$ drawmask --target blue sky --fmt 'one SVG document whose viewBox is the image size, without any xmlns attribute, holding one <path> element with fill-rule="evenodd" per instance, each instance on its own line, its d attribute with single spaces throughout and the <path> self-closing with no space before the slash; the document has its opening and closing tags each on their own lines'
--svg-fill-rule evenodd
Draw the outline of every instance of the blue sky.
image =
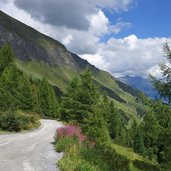
<svg viewBox="0 0 171 171">
<path fill-rule="evenodd" d="M 112 13 L 108 11 L 110 10 L 104 10 L 104 11 L 106 15 L 110 20 L 110 22 L 115 23 L 117 18 L 118 19 L 122 19 L 120 20 L 127 22 L 129 22 L 133 25 L 129 28 L 124 30 L 118 34 L 116 35 L 110 35 L 115 37 L 116 38 L 122 38 L 128 35 L 133 34 L 138 35 L 136 36 L 140 38 L 157 37 L 171 37 L 171 0 L 138 0 L 133 3 L 131 8 L 128 11 L 124 12 L 114 12 Z"/>
<path fill-rule="evenodd" d="M 0 9 L 6 13 L 28 25 L 49 36 L 61 42 L 66 46 L 68 50 L 73 52 L 97 67 L 107 71 L 117 77 L 126 76 L 138 76 L 147 78 L 150 73 L 156 76 L 160 76 L 160 71 L 158 64 L 165 61 L 162 50 L 163 45 L 166 41 L 171 47 L 171 24 L 170 20 L 171 12 L 171 0 L 71 0 L 38 0 L 0 0 Z"/>
</svg>

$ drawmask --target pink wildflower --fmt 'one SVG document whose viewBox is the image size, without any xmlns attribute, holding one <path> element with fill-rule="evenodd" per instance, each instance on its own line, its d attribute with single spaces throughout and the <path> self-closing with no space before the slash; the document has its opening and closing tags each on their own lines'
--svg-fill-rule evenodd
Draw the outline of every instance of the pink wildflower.
<svg viewBox="0 0 171 171">
<path fill-rule="evenodd" d="M 86 136 L 82 134 L 81 128 L 79 126 L 69 125 L 70 126 L 66 126 L 58 128 L 56 132 L 56 137 L 59 139 L 65 137 L 72 137 L 76 136 L 77 137 L 79 142 L 81 143 L 82 142 L 86 139 Z"/>
</svg>

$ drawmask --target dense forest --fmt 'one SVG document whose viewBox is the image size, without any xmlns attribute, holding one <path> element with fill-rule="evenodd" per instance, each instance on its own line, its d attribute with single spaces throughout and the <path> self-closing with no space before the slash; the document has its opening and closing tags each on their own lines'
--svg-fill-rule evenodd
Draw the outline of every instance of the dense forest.
<svg viewBox="0 0 171 171">
<path fill-rule="evenodd" d="M 59 114 L 59 107 L 56 95 L 54 89 L 48 83 L 45 79 L 39 80 L 34 80 L 30 77 L 26 76 L 23 72 L 18 69 L 15 64 L 15 56 L 13 51 L 9 45 L 6 45 L 1 48 L 0 53 L 0 129 L 5 130 L 14 131 L 18 131 L 22 129 L 26 129 L 30 124 L 30 122 L 36 122 L 36 126 L 39 117 L 46 117 L 57 118 Z"/>
<path fill-rule="evenodd" d="M 94 83 L 91 71 L 88 69 L 83 73 L 73 79 L 64 95 L 59 99 L 56 94 L 54 88 L 45 79 L 39 80 L 28 76 L 18 69 L 15 64 L 15 54 L 9 45 L 4 45 L 0 51 L 0 130 L 17 131 L 37 126 L 39 118 L 57 118 L 74 127 L 77 133 L 70 137 L 63 137 L 56 140 L 56 147 L 57 151 L 63 151 L 66 153 L 59 163 L 61 170 L 66 170 L 71 169 L 71 162 L 73 170 L 83 170 L 119 171 L 138 170 L 153 171 L 162 170 L 167 171 L 171 170 L 171 111 L 170 104 L 171 100 L 170 91 L 170 71 L 166 66 L 162 65 L 163 75 L 166 80 L 158 80 L 152 76 L 151 79 L 154 85 L 158 90 L 161 96 L 168 99 L 169 104 L 165 104 L 159 100 L 154 101 L 147 98 L 141 99 L 143 103 L 148 104 L 148 110 L 140 123 L 134 120 L 130 129 L 126 124 L 122 116 L 121 110 L 116 107 L 113 100 L 107 96 L 106 92 L 101 92 L 99 87 Z M 114 146 L 118 145 L 130 149 L 144 158 L 140 160 L 131 160 L 124 156 L 118 153 Z M 166 44 L 164 47 L 166 55 L 169 61 L 171 60 L 171 53 L 169 48 Z M 80 141 L 80 136 L 83 139 Z"/>
<path fill-rule="evenodd" d="M 115 162 L 121 162 L 118 167 L 109 162 L 105 169 L 105 166 L 98 166 L 103 168 L 100 170 L 128 170 L 129 166 L 129 161 L 125 158 L 118 156 L 115 151 L 112 147 L 112 144 L 118 144 L 128 148 L 134 149 L 135 152 L 138 153 L 146 158 L 150 161 L 152 161 L 151 165 L 149 164 L 137 161 L 133 164 L 138 168 L 148 170 L 159 170 L 161 169 L 166 170 L 170 170 L 171 138 L 171 110 L 168 105 L 164 104 L 160 101 L 148 101 L 149 105 L 149 109 L 142 122 L 138 123 L 134 120 L 131 128 L 129 130 L 124 123 L 119 110 L 115 106 L 112 100 L 108 98 L 105 94 L 101 96 L 96 86 L 93 82 L 91 73 L 88 69 L 85 73 L 81 74 L 79 78 L 74 78 L 70 85 L 66 94 L 62 99 L 61 107 L 60 111 L 61 115 L 61 120 L 69 122 L 71 124 L 78 125 L 81 127 L 82 133 L 88 137 L 88 141 L 95 144 L 95 148 L 92 149 L 98 151 L 100 150 L 102 156 L 108 155 L 108 157 L 114 161 L 117 159 L 119 160 Z M 108 150 L 107 154 L 104 153 Z"/>
<path fill-rule="evenodd" d="M 98 87 L 94 84 L 90 70 L 86 71 L 78 77 L 73 79 L 64 98 L 63 96 L 60 111 L 60 116 L 61 120 L 80 126 L 82 132 L 87 138 L 89 142 L 87 153 L 91 153 L 91 144 L 94 144 L 93 152 L 98 155 L 99 153 L 104 156 L 106 156 L 106 158 L 101 158 L 103 166 L 99 164 L 97 169 L 88 169 L 91 170 L 136 170 L 135 168 L 142 170 L 163 170 L 167 171 L 171 170 L 171 111 L 170 104 L 171 100 L 170 91 L 170 69 L 168 65 L 162 63 L 161 67 L 164 79 L 158 80 L 151 76 L 151 80 L 156 89 L 158 90 L 160 95 L 168 100 L 169 104 L 165 104 L 159 100 L 154 101 L 146 98 L 142 98 L 142 103 L 149 105 L 148 110 L 140 123 L 138 123 L 134 120 L 130 129 L 128 129 L 123 120 L 121 113 L 115 106 L 112 99 L 111 99 L 104 93 L 100 93 Z M 114 144 L 118 144 L 133 150 L 151 162 L 151 165 L 149 162 L 133 161 L 134 169 L 130 169 L 130 165 L 129 160 L 118 155 L 112 147 Z M 171 52 L 167 44 L 163 46 L 167 58 L 170 63 L 171 56 Z M 65 165 L 61 164 L 61 168 L 67 169 L 66 165 L 68 161 L 64 159 Z M 61 150 L 60 141 L 57 146 L 57 150 Z M 91 168 L 91 163 L 96 161 L 89 159 L 90 168 Z M 115 165 L 109 162 L 110 160 L 115 161 Z M 82 154 L 78 154 L 85 159 Z M 84 146 L 83 151 L 86 150 Z M 107 161 L 104 160 L 108 158 Z"/>
</svg>

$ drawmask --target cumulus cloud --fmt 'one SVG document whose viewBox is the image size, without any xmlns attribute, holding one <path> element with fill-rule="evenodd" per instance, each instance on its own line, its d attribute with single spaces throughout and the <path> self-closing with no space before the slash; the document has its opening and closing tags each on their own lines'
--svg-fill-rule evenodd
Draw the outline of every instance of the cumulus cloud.
<svg viewBox="0 0 171 171">
<path fill-rule="evenodd" d="M 135 0 L 95 0 L 91 3 L 95 3 L 93 4 L 97 5 L 102 8 L 106 8 L 117 11 L 124 10 L 124 11 L 128 10 L 130 6 L 131 6 L 134 1 Z"/>
<path fill-rule="evenodd" d="M 62 42 L 65 46 L 66 45 L 70 44 L 73 39 L 72 35 L 67 35 L 67 36 L 63 38 Z"/>
<path fill-rule="evenodd" d="M 92 31 L 95 35 L 99 36 L 107 33 L 109 30 L 108 31 L 109 27 L 108 28 L 109 24 L 109 20 L 101 10 L 99 10 L 99 12 L 95 15 L 91 15 L 89 19 L 90 23 L 90 27 L 91 33 Z"/>
<path fill-rule="evenodd" d="M 14 0 L 14 4 L 19 8 L 24 10 L 28 12 L 32 17 L 42 21 L 42 22 L 54 25 L 60 26 L 64 26 L 68 28 L 80 30 L 88 30 L 90 25 L 88 24 L 90 24 L 87 18 L 90 15 L 96 14 L 99 8 L 109 8 L 116 11 L 119 10 L 123 10 L 127 9 L 130 4 L 131 4 L 132 0 L 105 0 L 96 1 L 98 0 L 93 1 L 89 0 L 37 0 L 39 1 L 31 0 L 26 1 L 20 0 Z"/>
<path fill-rule="evenodd" d="M 158 64 L 165 60 L 163 57 L 162 47 L 164 42 L 168 41 L 171 42 L 171 39 L 165 38 L 156 38 L 138 39 L 136 35 L 131 35 L 122 39 L 118 39 L 112 38 L 106 43 L 101 44 L 97 53 L 98 54 L 92 55 L 83 55 L 82 57 L 98 67 L 106 69 L 108 71 L 114 75 L 118 76 L 132 75 L 136 76 L 147 77 L 149 73 L 151 73 L 155 75 L 159 75 L 160 71 L 156 68 Z M 103 62 L 97 63 L 98 60 Z"/>
<path fill-rule="evenodd" d="M 164 42 L 171 42 L 171 39 L 167 38 L 152 38 L 140 39 L 134 34 L 128 36 L 122 39 L 116 39 L 112 36 L 107 42 L 101 43 L 101 36 L 117 34 L 124 29 L 131 27 L 131 23 L 118 20 L 115 24 L 111 24 L 109 19 L 102 10 L 105 8 L 116 11 L 123 10 L 123 11 L 128 10 L 133 1 L 134 0 L 73 0 L 71 4 L 71 0 L 31 0 L 27 1 L 19 0 L 4 0 L 0 2 L 0 9 L 17 19 L 27 24 L 41 32 L 52 37 L 65 44 L 68 49 L 73 52 L 79 54 L 82 58 L 86 59 L 91 63 L 100 68 L 108 71 L 116 76 L 133 75 L 138 76 L 147 77 L 150 72 L 158 76 L 160 72 L 156 66 L 163 61 L 162 47 Z"/>
<path fill-rule="evenodd" d="M 71 0 L 51 0 L 47 1 L 43 0 L 35 1 L 31 0 L 27 1 L 19 0 L 10 0 L 10 3 L 8 3 L 3 7 L 5 8 L 1 7 L 4 11 L 13 16 L 19 20 L 33 27 L 43 33 L 52 37 L 65 44 L 68 49 L 73 52 L 79 54 L 83 54 L 88 53 L 95 54 L 97 51 L 101 37 L 106 34 L 110 35 L 112 33 L 116 34 L 128 27 L 131 24 L 129 23 L 119 21 L 117 24 L 112 25 L 102 10 L 102 8 L 109 8 L 109 6 L 114 10 L 125 10 L 128 8 L 128 4 L 133 2 L 132 1 L 118 0 L 114 0 L 99 1 L 85 0 L 82 1 L 78 0 L 73 0 L 71 4 Z M 121 9 L 122 4 L 124 4 Z"/>
<path fill-rule="evenodd" d="M 87 30 L 89 27 L 89 23 L 86 17 L 91 14 L 95 13 L 97 8 L 93 8 L 91 4 L 84 0 L 83 1 L 77 0 L 41 0 L 37 1 L 33 0 L 26 1 L 20 0 L 14 0 L 14 3 L 17 7 L 26 11 L 34 18 L 40 20 L 45 23 L 52 24 L 50 25 L 64 26 L 68 28 L 76 29 L 81 30 Z"/>
<path fill-rule="evenodd" d="M 133 25 L 129 22 L 124 22 L 120 21 L 115 24 L 116 25 L 111 25 L 109 28 L 111 33 L 112 33 L 116 34 L 120 32 L 124 29 L 127 28 L 129 28 Z"/>
</svg>

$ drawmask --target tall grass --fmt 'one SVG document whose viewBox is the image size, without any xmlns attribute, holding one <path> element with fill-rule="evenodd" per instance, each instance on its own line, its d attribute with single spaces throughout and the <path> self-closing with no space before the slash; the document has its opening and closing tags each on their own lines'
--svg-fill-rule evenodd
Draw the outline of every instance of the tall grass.
<svg viewBox="0 0 171 171">
<path fill-rule="evenodd" d="M 97 148 L 96 146 L 91 145 L 90 141 L 88 141 L 88 139 L 82 132 L 80 128 L 81 127 L 71 125 L 71 126 L 62 127 L 57 129 L 56 134 L 56 140 L 55 147 L 58 152 L 62 152 L 63 150 L 64 154 L 63 157 L 58 163 L 59 168 L 63 171 L 129 171 L 129 162 L 126 158 L 119 155 L 118 155 L 114 149 L 110 147 L 106 147 L 106 149 L 101 148 Z"/>
</svg>

